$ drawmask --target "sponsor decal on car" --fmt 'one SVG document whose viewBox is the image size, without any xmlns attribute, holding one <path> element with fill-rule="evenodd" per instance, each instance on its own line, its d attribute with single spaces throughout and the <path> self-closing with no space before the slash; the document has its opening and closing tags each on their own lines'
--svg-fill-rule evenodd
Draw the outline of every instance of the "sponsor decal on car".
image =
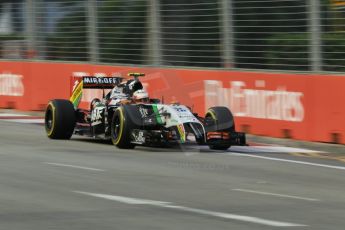
<svg viewBox="0 0 345 230">
<path fill-rule="evenodd" d="M 102 116 L 104 109 L 104 107 L 96 107 L 92 110 L 91 117 L 91 124 L 92 126 L 97 125 L 101 123 L 102 123 Z"/>
<path fill-rule="evenodd" d="M 143 107 L 144 106 L 139 106 L 139 111 L 142 117 L 143 118 L 147 117 L 149 113 L 147 108 Z"/>
<path fill-rule="evenodd" d="M 85 84 L 114 84 L 118 83 L 118 78 L 114 77 L 83 77 L 83 80 Z"/>
<path fill-rule="evenodd" d="M 145 143 L 145 141 L 144 132 L 142 131 L 137 131 L 139 132 L 134 132 L 132 133 L 133 139 L 135 142 L 141 143 Z"/>
</svg>

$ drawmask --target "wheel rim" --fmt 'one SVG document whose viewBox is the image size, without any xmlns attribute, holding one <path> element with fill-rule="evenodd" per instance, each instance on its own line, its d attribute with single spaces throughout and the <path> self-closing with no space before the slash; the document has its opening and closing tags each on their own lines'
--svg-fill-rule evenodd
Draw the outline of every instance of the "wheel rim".
<svg viewBox="0 0 345 230">
<path fill-rule="evenodd" d="M 116 140 L 119 138 L 120 126 L 121 125 L 120 122 L 120 118 L 121 117 L 117 116 L 114 118 L 114 122 L 113 135 L 113 139 Z"/>
<path fill-rule="evenodd" d="M 52 111 L 51 109 L 48 109 L 45 116 L 45 126 L 48 132 L 52 129 L 53 120 L 53 116 Z"/>
</svg>

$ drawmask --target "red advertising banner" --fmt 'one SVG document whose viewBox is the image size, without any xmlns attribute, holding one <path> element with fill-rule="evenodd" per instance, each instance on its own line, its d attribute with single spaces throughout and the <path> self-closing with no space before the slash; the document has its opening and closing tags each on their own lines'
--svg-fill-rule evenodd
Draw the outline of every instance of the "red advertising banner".
<svg viewBox="0 0 345 230">
<path fill-rule="evenodd" d="M 220 105 L 229 107 L 235 116 L 238 129 L 252 134 L 276 137 L 286 137 L 302 140 L 345 143 L 345 120 L 345 109 L 340 102 L 345 98 L 345 92 L 342 87 L 345 83 L 345 76 L 269 73 L 229 71 L 146 68 L 138 68 L 123 66 L 110 66 L 82 64 L 25 62 L 0 62 L 0 108 L 13 108 L 21 110 L 43 110 L 50 99 L 61 98 L 69 99 L 73 85 L 72 77 L 93 76 L 103 77 L 110 76 L 115 77 L 119 76 L 126 77 L 128 72 L 142 72 L 146 74 L 142 80 L 151 97 L 158 98 L 167 103 L 178 101 L 191 107 L 195 111 L 203 115 L 208 107 Z M 102 90 L 92 90 L 84 89 L 81 106 L 87 108 L 90 101 L 94 98 L 102 98 Z"/>
</svg>

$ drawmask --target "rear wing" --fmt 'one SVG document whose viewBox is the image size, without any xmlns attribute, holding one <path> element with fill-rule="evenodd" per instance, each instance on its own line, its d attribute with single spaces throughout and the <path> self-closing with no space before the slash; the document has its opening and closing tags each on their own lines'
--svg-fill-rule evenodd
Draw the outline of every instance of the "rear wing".
<svg viewBox="0 0 345 230">
<path fill-rule="evenodd" d="M 75 109 L 77 109 L 80 103 L 82 97 L 83 91 L 83 89 L 111 89 L 120 84 L 123 79 L 122 77 L 101 77 L 89 76 L 86 76 L 82 77 L 72 77 L 71 84 L 71 95 L 70 100 L 74 106 Z"/>
<path fill-rule="evenodd" d="M 116 85 L 120 84 L 123 78 L 119 77 L 94 77 L 90 76 L 92 77 L 83 77 L 82 80 L 83 84 L 83 88 L 98 89 L 111 89 L 115 87 Z"/>
</svg>

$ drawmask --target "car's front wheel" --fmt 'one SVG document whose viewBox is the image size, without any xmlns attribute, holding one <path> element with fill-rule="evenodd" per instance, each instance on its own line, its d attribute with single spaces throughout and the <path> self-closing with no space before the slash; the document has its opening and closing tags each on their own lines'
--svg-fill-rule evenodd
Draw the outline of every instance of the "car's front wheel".
<svg viewBox="0 0 345 230">
<path fill-rule="evenodd" d="M 135 145 L 131 143 L 131 135 L 130 137 L 131 132 L 134 127 L 134 125 L 129 116 L 128 117 L 128 112 L 125 107 L 119 107 L 114 112 L 111 124 L 111 139 L 113 144 L 119 148 L 124 149 L 132 149 L 136 146 Z"/>
</svg>

